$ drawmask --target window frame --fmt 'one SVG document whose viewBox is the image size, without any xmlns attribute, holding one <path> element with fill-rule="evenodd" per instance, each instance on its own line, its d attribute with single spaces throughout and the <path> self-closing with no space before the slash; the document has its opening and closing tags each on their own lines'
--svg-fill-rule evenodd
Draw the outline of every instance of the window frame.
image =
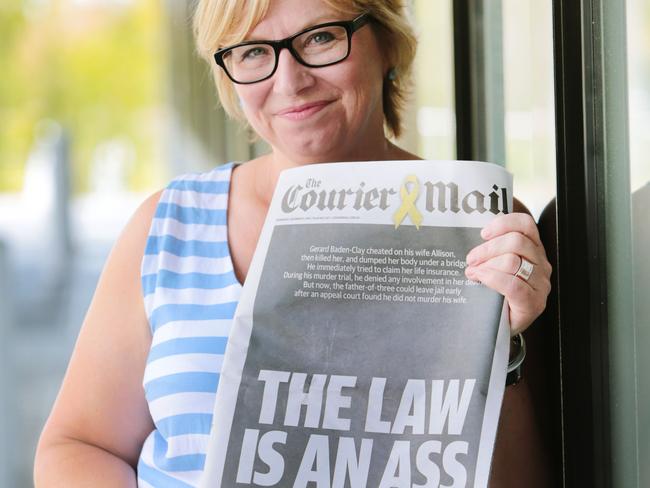
<svg viewBox="0 0 650 488">
<path fill-rule="evenodd" d="M 548 208 L 554 237 L 547 247 L 557 265 L 553 276 L 555 290 L 543 324 L 549 337 L 552 381 L 557 396 L 556 447 L 557 454 L 556 470 L 564 486 L 639 486 L 639 456 L 629 456 L 637 440 L 632 417 L 637 418 L 635 399 L 628 395 L 636 374 L 634 333 L 632 312 L 624 298 L 632 294 L 631 281 L 625 278 L 631 259 L 630 240 L 631 236 L 628 127 L 625 0 L 551 0 L 553 12 L 557 200 Z M 501 0 L 454 0 L 454 36 L 457 144 L 458 159 L 494 160 L 494 148 L 503 144 L 503 122 L 497 122 L 499 111 L 481 101 L 499 92 L 494 87 L 494 57 L 483 57 L 496 35 L 501 35 L 501 27 L 484 9 L 501 9 Z"/>
</svg>

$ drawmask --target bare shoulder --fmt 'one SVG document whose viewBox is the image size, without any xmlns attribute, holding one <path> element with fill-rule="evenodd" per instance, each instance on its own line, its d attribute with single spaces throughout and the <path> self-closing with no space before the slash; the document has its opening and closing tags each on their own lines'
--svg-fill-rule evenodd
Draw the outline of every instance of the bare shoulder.
<svg viewBox="0 0 650 488">
<path fill-rule="evenodd" d="M 161 192 L 157 192 L 145 200 L 134 213 L 117 240 L 106 262 L 79 334 L 62 386 L 39 443 L 39 449 L 71 441 L 86 443 L 109 452 L 135 467 L 143 441 L 153 428 L 142 386 L 146 358 L 152 341 L 142 295 L 140 269 L 150 227 Z"/>
<path fill-rule="evenodd" d="M 141 258 L 143 254 L 146 241 L 153 217 L 154 217 L 157 205 L 164 190 L 160 190 L 147 197 L 137 208 L 120 235 L 112 252 L 114 252 L 124 247 L 124 251 L 128 254 L 134 254 L 134 258 Z M 124 246 L 125 243 L 132 244 L 135 242 L 141 243 L 139 247 Z"/>
</svg>

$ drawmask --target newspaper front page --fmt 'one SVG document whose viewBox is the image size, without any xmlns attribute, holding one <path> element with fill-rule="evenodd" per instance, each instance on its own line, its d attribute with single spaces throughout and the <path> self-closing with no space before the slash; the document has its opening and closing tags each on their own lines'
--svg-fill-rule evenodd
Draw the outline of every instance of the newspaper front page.
<svg viewBox="0 0 650 488">
<path fill-rule="evenodd" d="M 244 486 L 324 488 L 365 487 L 486 487 L 505 382 L 509 340 L 507 309 L 503 296 L 464 277 L 466 253 L 482 241 L 479 230 L 494 217 L 512 210 L 512 177 L 501 167 L 486 163 L 451 161 L 393 161 L 310 165 L 282 172 L 241 296 L 223 364 L 202 487 L 235 487 Z"/>
</svg>

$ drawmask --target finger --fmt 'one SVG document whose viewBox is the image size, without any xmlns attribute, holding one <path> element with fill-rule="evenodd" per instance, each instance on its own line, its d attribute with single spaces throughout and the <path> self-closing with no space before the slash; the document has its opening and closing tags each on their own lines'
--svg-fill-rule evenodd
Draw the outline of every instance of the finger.
<svg viewBox="0 0 650 488">
<path fill-rule="evenodd" d="M 481 264 L 480 267 L 484 269 L 488 269 L 496 271 L 516 277 L 520 280 L 522 280 L 535 290 L 546 294 L 550 293 L 550 271 L 547 273 L 545 265 L 533 265 L 533 271 L 527 280 L 521 277 L 516 276 L 522 262 L 521 256 L 511 253 L 507 253 L 490 259 Z M 470 266 L 466 268 L 466 275 L 469 279 L 473 271 L 474 267 Z"/>
<path fill-rule="evenodd" d="M 520 255 L 513 253 L 506 253 L 489 259 L 482 263 L 482 266 L 485 267 L 508 274 L 515 275 L 521 265 L 522 259 Z"/>
<path fill-rule="evenodd" d="M 531 298 L 530 293 L 535 292 L 530 283 L 520 279 L 512 274 L 487 267 L 484 263 L 480 266 L 466 268 L 466 275 L 474 281 L 477 281 L 493 289 L 503 295 L 515 301 L 521 301 Z"/>
<path fill-rule="evenodd" d="M 541 246 L 542 244 L 537 226 L 534 220 L 530 215 L 523 213 L 512 213 L 510 214 L 502 215 L 495 218 L 482 229 L 481 236 L 484 239 L 489 239 L 512 232 L 518 232 L 525 235 L 536 245 Z"/>
<path fill-rule="evenodd" d="M 538 246 L 527 236 L 518 232 L 512 232 L 495 237 L 479 245 L 470 251 L 466 258 L 468 265 L 475 266 L 497 256 L 508 253 L 519 255 L 524 257 L 534 264 L 538 264 L 546 259 L 543 247 Z"/>
<path fill-rule="evenodd" d="M 467 268 L 466 273 L 471 280 L 477 281 L 494 290 L 506 297 L 510 308 L 510 318 L 513 331 L 520 332 L 530 325 L 534 319 L 540 315 L 545 308 L 548 294 L 545 290 L 535 290 L 526 282 L 510 274 L 481 266 L 482 267 Z"/>
</svg>

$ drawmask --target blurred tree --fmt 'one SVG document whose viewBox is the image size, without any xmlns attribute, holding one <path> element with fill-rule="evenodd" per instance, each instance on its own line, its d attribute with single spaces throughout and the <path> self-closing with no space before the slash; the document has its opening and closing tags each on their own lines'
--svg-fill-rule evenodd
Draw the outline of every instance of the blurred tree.
<svg viewBox="0 0 650 488">
<path fill-rule="evenodd" d="M 25 20 L 21 10 L 21 2 L 14 0 L 7 0 L 0 4 L 0 72 L 4 74 L 0 78 L 0 189 L 15 188 L 21 179 L 16 167 L 9 164 L 10 161 L 19 160 L 24 160 L 29 144 L 29 131 L 27 117 L 24 111 L 19 112 L 16 107 L 18 98 L 24 99 L 21 81 L 23 77 L 15 69 L 12 55 L 15 49 L 16 41 L 25 29 Z"/>
<path fill-rule="evenodd" d="M 34 137 L 34 131 L 40 119 L 55 119 L 67 128 L 72 139 L 73 189 L 77 192 L 87 191 L 94 152 L 98 144 L 109 140 L 120 139 L 132 145 L 135 153 L 133 165 L 128 168 L 128 186 L 136 190 L 153 185 L 156 166 L 163 162 L 161 152 L 165 115 L 165 64 L 167 48 L 161 6 L 159 0 L 51 0 L 47 1 L 2 0 L 0 7 L 0 104 L 0 191 L 17 190 L 21 187 L 24 164 Z"/>
</svg>

